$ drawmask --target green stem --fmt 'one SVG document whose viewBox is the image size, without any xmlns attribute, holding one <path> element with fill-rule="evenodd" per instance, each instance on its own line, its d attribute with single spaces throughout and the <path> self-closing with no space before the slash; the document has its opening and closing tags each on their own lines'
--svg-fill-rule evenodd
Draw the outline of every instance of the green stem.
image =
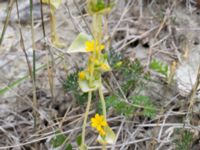
<svg viewBox="0 0 200 150">
<path fill-rule="evenodd" d="M 57 40 L 58 39 L 56 31 L 56 23 L 55 14 L 55 10 L 51 5 L 50 7 L 50 17 L 51 25 L 50 23 L 51 27 L 51 36 L 52 42 Z"/>
<path fill-rule="evenodd" d="M 106 145 L 102 145 L 102 150 L 106 150 Z"/>
<path fill-rule="evenodd" d="M 37 105 L 36 89 L 36 55 L 35 48 L 36 50 L 35 45 L 35 39 L 34 24 L 33 8 L 33 0 L 30 0 L 30 8 L 31 24 L 31 38 L 32 42 L 33 56 L 33 60 L 32 73 L 33 89 L 32 88 L 33 92 L 32 90 L 33 94 L 33 104 L 36 109 L 37 107 L 38 103 Z M 37 124 L 37 113 L 35 110 L 34 115 L 34 129 L 36 132 Z"/>
<path fill-rule="evenodd" d="M 82 128 L 82 137 L 81 148 L 80 149 L 82 150 L 85 144 L 85 132 L 87 120 L 88 116 L 91 103 L 92 97 L 92 92 L 90 92 L 92 91 L 88 92 L 88 100 L 86 110 L 84 116 L 84 120 Z"/>
<path fill-rule="evenodd" d="M 103 93 L 102 86 L 102 84 L 99 89 L 99 93 L 101 101 L 102 107 L 103 115 L 106 121 L 106 105 Z"/>
<path fill-rule="evenodd" d="M 101 46 L 102 32 L 102 15 L 96 14 L 94 15 L 93 16 L 93 20 L 92 18 L 93 22 L 92 24 L 93 34 L 95 41 L 99 41 L 98 42 Z M 99 49 L 98 48 L 100 47 L 97 47 L 97 50 L 93 53 L 95 53 L 96 58 L 100 59 L 100 54 L 101 54 Z"/>
</svg>

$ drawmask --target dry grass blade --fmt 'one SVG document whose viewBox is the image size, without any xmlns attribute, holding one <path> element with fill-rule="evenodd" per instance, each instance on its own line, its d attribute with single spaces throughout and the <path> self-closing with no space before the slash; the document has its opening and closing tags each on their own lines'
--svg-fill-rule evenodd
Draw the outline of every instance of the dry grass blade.
<svg viewBox="0 0 200 150">
<path fill-rule="evenodd" d="M 8 11 L 5 23 L 4 22 L 4 26 L 0 37 L 0 47 L 3 41 L 4 37 L 4 36 L 6 32 L 6 31 L 9 21 L 11 13 L 15 0 L 10 0 L 9 4 L 8 5 Z"/>
</svg>

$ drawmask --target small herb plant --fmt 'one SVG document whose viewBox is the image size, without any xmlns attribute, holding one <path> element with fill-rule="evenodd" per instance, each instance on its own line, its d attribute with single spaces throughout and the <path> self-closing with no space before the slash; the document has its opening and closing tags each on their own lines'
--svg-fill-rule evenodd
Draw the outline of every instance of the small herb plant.
<svg viewBox="0 0 200 150">
<path fill-rule="evenodd" d="M 87 120 L 92 98 L 92 93 L 97 90 L 98 90 L 101 102 L 102 108 L 102 115 L 96 114 L 94 118 L 91 119 L 92 124 L 90 125 L 98 131 L 99 135 L 97 140 L 103 145 L 102 149 L 106 149 L 106 144 L 113 144 L 115 140 L 115 134 L 109 126 L 107 122 L 106 115 L 106 104 L 104 99 L 104 95 L 102 90 L 103 86 L 102 81 L 102 74 L 111 70 L 109 63 L 108 65 L 107 55 L 102 51 L 105 49 L 105 45 L 102 43 L 103 37 L 102 28 L 103 24 L 102 20 L 104 15 L 108 13 L 111 9 L 110 5 L 108 5 L 102 0 L 87 0 L 87 9 L 88 13 L 92 16 L 92 35 L 88 35 L 84 33 L 80 33 L 74 41 L 69 48 L 68 52 L 85 52 L 89 53 L 89 56 L 87 66 L 84 70 L 79 72 L 78 77 L 78 81 L 80 89 L 85 93 L 88 93 L 88 100 L 83 123 L 81 141 L 80 150 L 86 150 L 87 146 L 85 143 L 85 133 Z"/>
<path fill-rule="evenodd" d="M 85 33 L 80 33 L 75 39 L 72 43 L 68 50 L 69 54 L 70 53 L 80 52 L 89 54 L 87 62 L 87 66 L 82 70 L 78 72 L 75 76 L 68 76 L 68 80 L 66 86 L 65 84 L 66 89 L 71 90 L 75 97 L 79 98 L 83 96 L 85 100 L 87 92 L 87 104 L 84 116 L 84 120 L 83 122 L 81 140 L 79 138 L 79 150 L 86 150 L 87 146 L 85 142 L 86 125 L 88 118 L 88 114 L 90 109 L 92 98 L 92 94 L 98 90 L 99 93 L 101 108 L 99 112 L 95 114 L 95 116 L 91 118 L 91 126 L 98 132 L 98 136 L 97 141 L 102 145 L 102 149 L 105 150 L 107 144 L 113 144 L 116 139 L 115 133 L 113 131 L 109 126 L 106 113 L 109 106 L 114 108 L 117 113 L 121 113 L 126 116 L 130 116 L 136 108 L 140 110 L 141 113 L 148 117 L 152 117 L 156 114 L 156 109 L 147 96 L 138 96 L 132 97 L 129 93 L 131 90 L 136 89 L 137 85 L 142 85 L 138 79 L 142 77 L 143 71 L 143 67 L 137 59 L 134 63 L 130 63 L 130 61 L 122 61 L 119 54 L 112 55 L 113 51 L 110 51 L 108 54 L 104 52 L 106 45 L 102 41 L 104 40 L 103 33 L 103 16 L 108 13 L 109 13 L 111 9 L 111 5 L 104 2 L 104 0 L 87 0 L 87 9 L 88 13 L 92 16 L 92 36 Z M 110 71 L 113 68 L 113 72 L 117 74 L 121 74 L 122 79 L 120 85 L 123 91 L 127 97 L 130 101 L 130 103 L 126 103 L 120 98 L 114 95 L 106 97 L 106 102 L 103 92 L 102 74 Z M 76 92 L 78 88 L 78 85 L 81 91 L 80 93 Z"/>
<path fill-rule="evenodd" d="M 129 60 L 121 61 L 123 62 L 119 68 L 115 70 L 117 71 L 116 72 L 122 76 L 121 82 L 120 84 L 122 88 L 123 91 L 128 98 L 129 96 L 131 91 L 136 90 L 136 89 L 140 91 L 139 88 L 143 89 L 142 84 L 143 86 L 143 67 L 140 62 L 140 61 L 136 59 L 135 62 L 130 62 Z"/>
<path fill-rule="evenodd" d="M 87 103 L 87 93 L 85 93 L 80 90 L 78 81 L 79 75 L 79 71 L 76 71 L 72 73 L 67 76 L 66 80 L 63 84 L 63 86 L 64 90 L 70 93 L 74 98 L 78 104 L 83 105 L 86 101 Z"/>
</svg>

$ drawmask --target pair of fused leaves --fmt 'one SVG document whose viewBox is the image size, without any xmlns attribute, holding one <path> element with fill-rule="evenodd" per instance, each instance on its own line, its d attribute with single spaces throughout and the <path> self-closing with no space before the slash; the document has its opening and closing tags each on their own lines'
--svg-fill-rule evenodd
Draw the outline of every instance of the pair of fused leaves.
<svg viewBox="0 0 200 150">
<path fill-rule="evenodd" d="M 107 4 L 103 1 L 105 0 L 88 0 L 87 5 L 87 10 L 90 15 L 99 14 L 105 14 L 110 12 L 113 6 L 113 4 Z"/>
<path fill-rule="evenodd" d="M 97 139 L 97 140 L 101 145 L 114 144 L 116 139 L 116 136 L 112 129 L 108 126 L 107 126 L 104 128 L 106 135 L 103 137 L 99 135 Z"/>
<path fill-rule="evenodd" d="M 60 5 L 62 1 L 63 0 L 42 0 L 42 3 L 49 4 L 55 9 L 57 9 Z"/>
<path fill-rule="evenodd" d="M 97 80 L 93 80 L 90 84 L 90 81 L 88 80 L 79 80 L 79 85 L 82 91 L 85 92 L 94 91 L 101 87 L 101 80 L 99 79 L 95 79 Z"/>
<path fill-rule="evenodd" d="M 85 78 L 83 79 L 79 78 L 79 85 L 82 91 L 85 92 L 94 91 L 98 89 L 99 88 L 103 88 L 101 82 L 101 74 L 110 70 L 111 69 L 106 59 L 105 59 L 103 54 L 100 54 L 101 57 L 100 60 L 94 60 L 94 62 L 91 62 L 89 59 L 88 67 L 82 72 L 85 74 Z M 89 63 L 94 63 L 92 64 L 94 65 L 90 66 L 91 64 Z M 91 75 L 91 70 L 93 70 L 93 72 Z"/>
<path fill-rule="evenodd" d="M 116 142 L 116 138 L 115 134 L 112 129 L 108 126 L 106 127 L 105 128 L 106 135 L 105 137 L 101 137 L 100 134 L 97 139 L 98 142 L 103 145 L 112 144 L 114 144 L 115 140 Z M 87 147 L 87 145 L 81 143 L 82 140 L 81 135 L 77 137 L 76 140 L 76 141 L 78 145 L 80 150 L 85 150 L 89 149 Z"/>
<path fill-rule="evenodd" d="M 91 77 L 87 71 L 84 71 L 86 77 L 89 76 L 88 78 L 84 79 L 80 79 L 79 81 L 79 85 L 82 91 L 85 92 L 94 91 L 99 88 L 101 87 L 101 82 L 100 73 L 102 72 L 96 73 L 98 74 L 93 76 L 95 77 Z M 92 37 L 84 33 L 80 33 L 75 39 L 72 43 L 68 50 L 68 53 L 86 52 L 88 53 L 88 51 L 86 49 L 86 42 L 87 42 L 92 40 Z M 107 67 L 108 65 L 108 70 L 105 71 L 111 70 L 110 69 L 110 68 L 106 59 L 106 58 L 101 57 L 103 58 L 102 59 L 98 61 L 102 61 L 102 63 L 106 65 Z"/>
<path fill-rule="evenodd" d="M 92 36 L 89 35 L 84 33 L 80 33 L 75 39 L 72 43 L 68 49 L 68 53 L 72 53 L 83 52 L 88 52 L 86 49 L 86 44 L 84 44 L 88 41 L 92 40 Z"/>
</svg>

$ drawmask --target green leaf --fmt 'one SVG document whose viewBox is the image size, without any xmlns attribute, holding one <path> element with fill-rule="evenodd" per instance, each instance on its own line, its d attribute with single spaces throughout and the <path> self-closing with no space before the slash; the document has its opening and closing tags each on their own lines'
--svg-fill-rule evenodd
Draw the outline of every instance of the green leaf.
<svg viewBox="0 0 200 150">
<path fill-rule="evenodd" d="M 179 129 L 175 130 L 175 135 L 176 133 L 178 137 L 176 138 L 174 142 L 175 142 L 176 146 L 176 150 L 188 150 L 192 149 L 192 144 L 194 141 L 194 137 L 193 133 L 189 130 L 185 129 Z"/>
<path fill-rule="evenodd" d="M 72 148 L 73 148 L 71 144 L 68 144 L 65 150 L 72 150 Z"/>
<path fill-rule="evenodd" d="M 127 117 L 128 117 L 133 114 L 134 108 L 129 104 L 123 101 L 118 97 L 114 95 L 113 95 L 106 97 L 106 98 L 105 102 L 106 101 L 107 110 L 109 107 L 113 107 L 117 114 L 122 114 Z M 101 108 L 98 108 L 99 113 L 100 112 L 102 111 Z M 97 106 L 101 106 L 100 104 Z"/>
<path fill-rule="evenodd" d="M 0 95 L 4 94 L 5 93 L 14 87 L 18 85 L 23 81 L 26 79 L 28 79 L 29 75 L 28 75 L 26 76 L 25 76 L 17 80 L 5 87 L 1 89 L 0 90 Z"/>
<path fill-rule="evenodd" d="M 106 126 L 105 129 L 105 133 L 106 133 L 105 137 L 102 138 L 100 135 L 98 136 L 97 140 L 100 144 L 105 145 L 110 144 L 114 144 L 116 139 L 116 136 L 112 129 L 108 126 Z"/>
<path fill-rule="evenodd" d="M 75 99 L 77 103 L 81 105 L 85 104 L 86 101 L 87 103 L 87 97 L 88 97 L 87 93 L 82 92 L 79 87 L 78 78 L 78 72 L 82 69 L 78 69 L 78 70 L 68 75 L 66 79 L 63 84 L 63 87 L 65 91 L 70 93 Z"/>
<path fill-rule="evenodd" d="M 50 142 L 54 149 L 55 148 L 62 146 L 64 143 L 65 141 L 66 143 L 66 139 L 67 137 L 59 131 L 57 131 L 55 136 L 52 138 Z"/>
<path fill-rule="evenodd" d="M 155 71 L 164 75 L 166 76 L 164 77 L 167 77 L 168 71 L 168 65 L 163 63 L 164 62 L 158 61 L 160 60 L 153 59 L 151 63 L 150 64 L 150 68 Z"/>
<path fill-rule="evenodd" d="M 93 38 L 87 34 L 83 33 L 80 33 L 72 43 L 67 52 L 70 53 L 84 52 L 88 52 L 86 50 L 86 44 L 85 46 L 86 41 L 89 41 Z"/>
<path fill-rule="evenodd" d="M 143 79 L 144 69 L 139 60 L 137 59 L 133 62 L 129 61 L 131 60 L 124 59 L 122 62 L 120 67 L 112 69 L 117 72 L 115 73 L 119 76 L 116 77 L 119 78 L 119 83 L 122 88 L 123 91 L 126 96 L 127 94 L 127 98 L 129 98 L 129 93 L 132 93 L 134 90 L 135 94 L 137 94 L 143 89 L 144 89 L 143 83 L 144 83 Z M 136 93 L 136 91 L 137 91 L 139 92 Z"/>
<path fill-rule="evenodd" d="M 156 115 L 156 108 L 150 100 L 149 97 L 141 95 L 137 95 L 139 96 L 132 97 L 133 103 L 133 105 L 138 105 L 143 107 L 143 110 L 142 111 L 144 116 L 146 116 L 152 118 Z"/>
<path fill-rule="evenodd" d="M 157 110 L 155 106 L 153 104 L 149 99 L 149 97 L 141 95 L 136 96 L 132 97 L 132 103 L 128 103 L 124 101 L 119 97 L 114 95 L 112 95 L 105 98 L 106 104 L 107 109 L 111 107 L 114 108 L 114 109 L 117 114 L 122 114 L 127 117 L 129 117 L 133 115 L 133 113 L 137 107 L 138 108 L 141 109 L 141 112 L 144 116 L 152 118 L 156 115 Z M 98 113 L 102 112 L 102 109 L 100 103 L 99 104 L 97 108 Z"/>
<path fill-rule="evenodd" d="M 79 147 L 81 145 L 82 137 L 83 136 L 79 135 L 76 137 L 76 142 Z"/>
</svg>

